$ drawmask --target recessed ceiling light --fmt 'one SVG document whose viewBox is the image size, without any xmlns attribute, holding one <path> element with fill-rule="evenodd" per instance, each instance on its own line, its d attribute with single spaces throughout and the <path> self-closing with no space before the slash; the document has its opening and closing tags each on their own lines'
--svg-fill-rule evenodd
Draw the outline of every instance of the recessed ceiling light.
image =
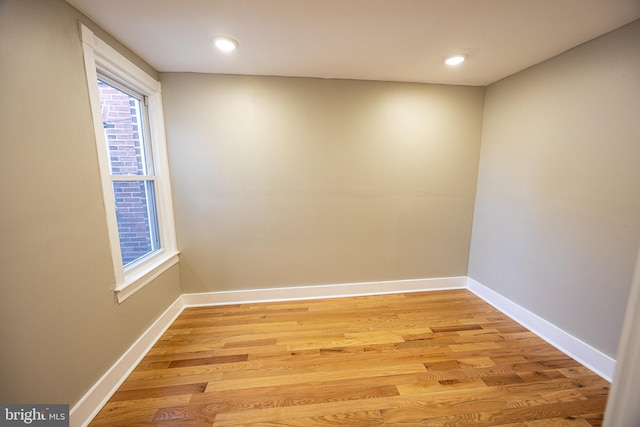
<svg viewBox="0 0 640 427">
<path fill-rule="evenodd" d="M 229 37 L 223 36 L 218 36 L 214 38 L 214 43 L 217 48 L 223 51 L 228 52 L 235 50 L 239 45 L 237 41 Z"/>
<path fill-rule="evenodd" d="M 467 59 L 467 55 L 465 55 L 459 54 L 461 55 L 456 55 L 450 56 L 445 59 L 445 63 L 448 65 L 458 65 L 465 61 Z"/>
</svg>

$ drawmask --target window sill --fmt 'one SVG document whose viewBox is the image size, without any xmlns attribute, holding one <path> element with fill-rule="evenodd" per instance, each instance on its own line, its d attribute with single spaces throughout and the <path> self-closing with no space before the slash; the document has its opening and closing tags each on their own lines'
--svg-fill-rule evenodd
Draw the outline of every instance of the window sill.
<svg viewBox="0 0 640 427">
<path fill-rule="evenodd" d="M 114 289 L 118 303 L 121 303 L 160 275 L 179 262 L 179 251 L 174 251 L 168 252 L 164 251 L 163 253 L 159 254 L 140 267 L 125 275 L 125 282 Z"/>
</svg>

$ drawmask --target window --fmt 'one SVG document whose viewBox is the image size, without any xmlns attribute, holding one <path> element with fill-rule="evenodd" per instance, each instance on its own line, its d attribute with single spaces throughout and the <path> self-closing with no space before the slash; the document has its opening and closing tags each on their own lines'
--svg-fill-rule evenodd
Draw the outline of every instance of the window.
<svg viewBox="0 0 640 427">
<path fill-rule="evenodd" d="M 176 246 L 162 110 L 160 84 L 94 35 L 88 28 L 81 26 L 84 55 L 102 182 L 102 188 L 115 275 L 115 290 L 120 303 L 178 261 L 178 252 Z"/>
<path fill-rule="evenodd" d="M 98 85 L 102 118 L 109 158 L 110 179 L 112 183 L 122 263 L 125 267 L 156 251 L 161 248 L 155 203 L 155 177 L 153 163 L 153 153 L 148 140 L 148 117 L 146 105 L 147 100 L 145 96 L 116 83 L 98 73 Z"/>
</svg>

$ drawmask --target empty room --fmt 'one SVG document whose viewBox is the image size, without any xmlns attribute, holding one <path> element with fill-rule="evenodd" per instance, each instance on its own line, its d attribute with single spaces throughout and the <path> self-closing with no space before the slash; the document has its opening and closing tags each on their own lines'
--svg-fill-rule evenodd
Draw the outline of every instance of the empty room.
<svg viewBox="0 0 640 427">
<path fill-rule="evenodd" d="M 95 426 L 169 425 L 230 426 L 640 426 L 640 364 L 640 261 L 640 3 L 636 0 L 245 0 L 0 0 L 0 291 L 0 424 Z"/>
</svg>

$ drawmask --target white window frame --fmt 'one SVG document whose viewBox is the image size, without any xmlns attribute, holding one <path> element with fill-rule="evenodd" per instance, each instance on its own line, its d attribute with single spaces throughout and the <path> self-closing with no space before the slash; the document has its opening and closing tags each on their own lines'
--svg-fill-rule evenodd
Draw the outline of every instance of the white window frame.
<svg viewBox="0 0 640 427">
<path fill-rule="evenodd" d="M 99 38 L 87 27 L 80 23 L 80 28 L 88 88 L 94 125 L 103 196 L 115 278 L 115 292 L 118 302 L 121 303 L 179 261 L 175 232 L 174 219 L 164 125 L 160 82 L 154 79 Z M 103 126 L 98 85 L 98 70 L 102 74 L 125 84 L 148 98 L 148 109 L 151 146 L 155 173 L 155 196 L 159 234 L 161 245 L 160 249 L 126 266 L 123 266 L 109 159 L 108 147 Z"/>
</svg>

